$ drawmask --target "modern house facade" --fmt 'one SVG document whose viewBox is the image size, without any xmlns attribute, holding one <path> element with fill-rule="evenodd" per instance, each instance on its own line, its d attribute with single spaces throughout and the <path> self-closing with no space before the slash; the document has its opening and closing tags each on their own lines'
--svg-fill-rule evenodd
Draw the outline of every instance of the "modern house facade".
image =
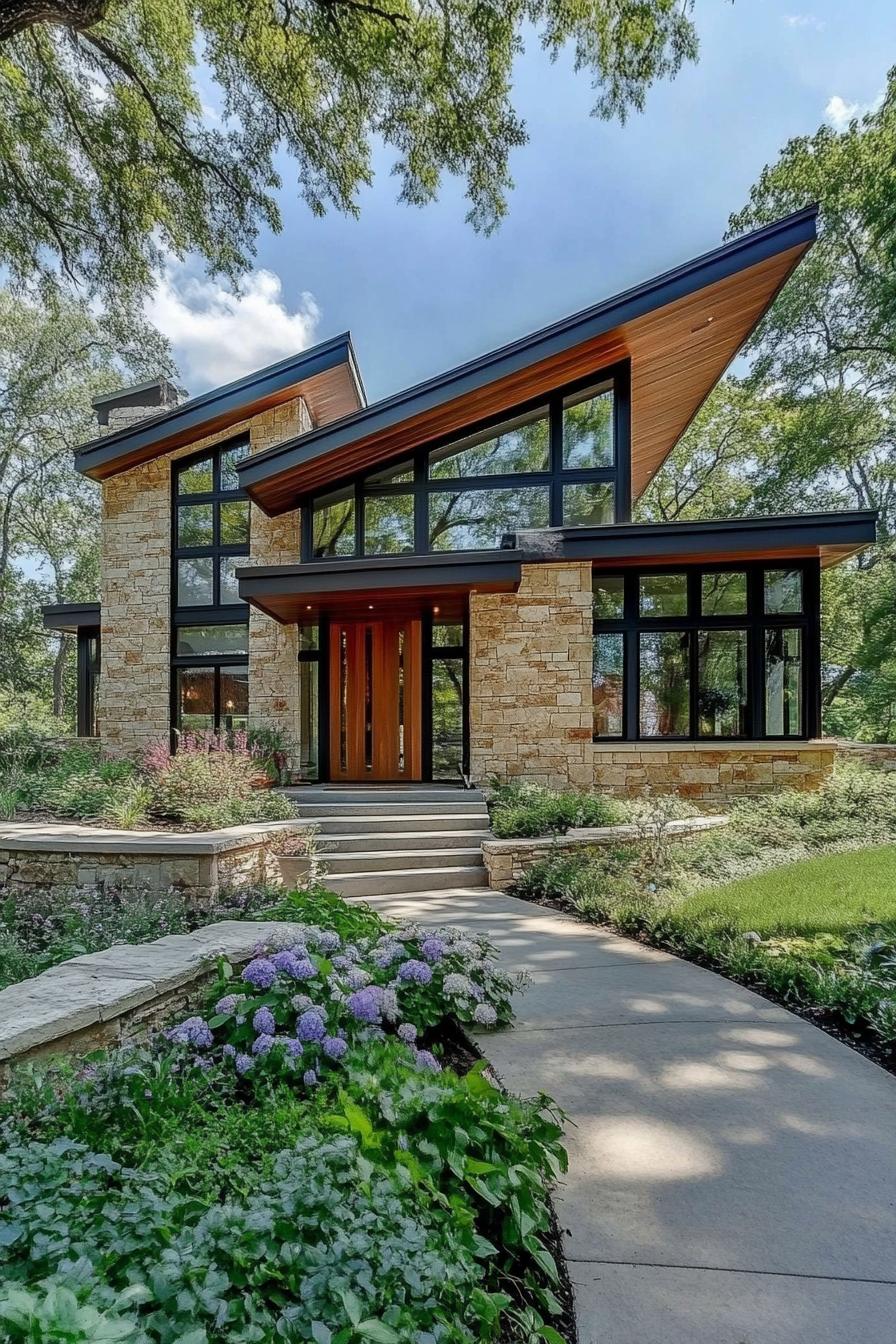
<svg viewBox="0 0 896 1344">
<path fill-rule="evenodd" d="M 294 740 L 297 779 L 375 783 L 508 777 L 625 792 L 649 785 L 699 798 L 819 781 L 834 757 L 821 738 L 820 571 L 875 540 L 875 515 L 867 511 L 665 524 L 632 522 L 633 506 L 815 237 L 815 212 L 810 209 L 741 238 L 658 278 L 393 397 L 367 405 L 350 337 L 346 335 L 190 401 L 164 381 L 107 398 L 98 407 L 103 433 L 77 453 L 77 467 L 102 488 L 101 594 L 98 606 L 47 609 L 47 624 L 79 632 L 79 731 L 98 733 L 113 752 L 134 753 L 169 733 L 270 724 Z"/>
</svg>

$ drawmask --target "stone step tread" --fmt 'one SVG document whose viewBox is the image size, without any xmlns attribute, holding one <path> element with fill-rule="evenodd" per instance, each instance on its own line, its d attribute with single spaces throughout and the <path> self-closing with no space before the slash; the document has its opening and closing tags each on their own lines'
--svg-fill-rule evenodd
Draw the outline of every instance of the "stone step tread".
<svg viewBox="0 0 896 1344">
<path fill-rule="evenodd" d="M 368 859 L 380 859 L 387 857 L 391 860 L 399 861 L 406 858 L 416 858 L 420 855 L 420 850 L 393 850 L 347 851 L 343 853 L 336 850 L 326 852 L 326 860 L 349 860 L 353 862 Z M 427 851 L 434 859 L 443 856 L 452 859 L 481 861 L 481 848 L 434 848 Z M 401 862 L 396 862 L 396 868 L 402 868 Z M 389 871 L 386 867 L 379 871 Z"/>
<path fill-rule="evenodd" d="M 454 868 L 439 867 L 435 868 L 407 868 L 391 870 L 365 870 L 348 873 L 328 875 L 326 885 L 368 879 L 380 882 L 387 878 L 397 880 L 406 880 L 413 883 L 430 878 L 435 880 L 442 879 L 449 873 L 463 887 L 465 880 L 472 878 L 478 883 L 485 875 L 484 865 L 470 866 Z"/>
<path fill-rule="evenodd" d="M 431 839 L 442 840 L 448 837 L 461 837 L 479 840 L 488 838 L 492 833 L 487 829 L 477 831 L 470 829 L 440 829 L 432 832 L 424 831 L 388 831 L 371 831 L 344 833 L 338 833 L 324 837 L 329 843 L 340 844 L 365 840 L 377 841 L 382 840 L 398 841 L 409 840 L 424 842 Z"/>
<path fill-rule="evenodd" d="M 367 823 L 375 823 L 379 821 L 391 821 L 411 820 L 418 822 L 426 820 L 436 823 L 443 821 L 448 825 L 459 820 L 488 820 L 488 812 L 484 809 L 479 811 L 454 812 L 446 815 L 421 813 L 391 813 L 380 817 L 375 815 L 360 815 L 357 820 Z M 318 825 L 334 822 L 343 823 L 351 818 L 347 814 L 306 817 Z"/>
</svg>

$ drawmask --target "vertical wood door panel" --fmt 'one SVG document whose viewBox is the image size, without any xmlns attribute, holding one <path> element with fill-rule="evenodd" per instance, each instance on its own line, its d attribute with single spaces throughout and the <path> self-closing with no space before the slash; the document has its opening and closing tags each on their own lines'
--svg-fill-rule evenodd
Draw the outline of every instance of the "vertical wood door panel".
<svg viewBox="0 0 896 1344">
<path fill-rule="evenodd" d="M 330 630 L 330 778 L 348 781 L 418 781 L 422 774 L 422 675 L 422 629 L 420 620 L 333 623 Z"/>
</svg>

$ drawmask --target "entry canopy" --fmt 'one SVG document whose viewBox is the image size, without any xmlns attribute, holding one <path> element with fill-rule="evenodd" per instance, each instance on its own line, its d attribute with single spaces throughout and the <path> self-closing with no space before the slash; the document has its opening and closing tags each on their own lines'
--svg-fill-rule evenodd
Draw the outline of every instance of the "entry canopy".
<svg viewBox="0 0 896 1344">
<path fill-rule="evenodd" d="M 439 376 L 246 459 L 238 467 L 240 483 L 263 510 L 272 516 L 292 509 L 301 498 L 352 475 L 401 456 L 430 440 L 448 435 L 624 361 L 631 360 L 631 472 L 634 497 L 642 493 L 815 238 L 817 207 L 813 206 L 728 243 L 680 267 Z"/>
</svg>

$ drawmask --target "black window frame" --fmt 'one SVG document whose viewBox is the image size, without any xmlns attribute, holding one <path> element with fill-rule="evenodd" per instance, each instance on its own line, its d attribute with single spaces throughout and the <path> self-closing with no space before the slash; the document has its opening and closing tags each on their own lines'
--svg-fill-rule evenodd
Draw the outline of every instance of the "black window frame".
<svg viewBox="0 0 896 1344">
<path fill-rule="evenodd" d="M 480 420 L 444 436 L 426 442 L 407 453 L 396 453 L 394 458 L 353 475 L 328 482 L 327 486 L 296 501 L 301 511 L 301 563 L 310 563 L 369 557 L 364 548 L 364 506 L 367 498 L 406 495 L 413 497 L 413 550 L 402 554 L 462 554 L 463 550 L 433 550 L 429 544 L 429 498 L 434 494 L 471 490 L 547 488 L 550 526 L 563 526 L 563 487 L 568 484 L 606 482 L 612 486 L 614 517 L 608 527 L 631 520 L 630 401 L 630 362 L 625 360 Z M 455 477 L 428 477 L 429 454 L 544 408 L 549 422 L 549 465 L 546 471 Z M 590 468 L 563 468 L 563 405 L 565 398 L 593 388 L 595 393 L 612 392 L 613 460 L 609 466 Z M 313 555 L 314 511 L 317 504 L 342 491 L 351 491 L 354 509 L 354 547 L 351 554 L 318 556 Z M 389 467 L 407 462 L 412 474 L 412 481 L 379 484 L 369 479 Z"/>
<path fill-rule="evenodd" d="M 604 577 L 624 578 L 623 617 L 592 619 L 593 637 L 602 632 L 623 634 L 623 699 L 622 734 L 615 736 L 593 734 L 595 744 L 630 742 L 662 744 L 699 743 L 711 749 L 713 743 L 761 741 L 789 743 L 818 737 L 821 721 L 820 594 L 820 562 L 816 559 L 762 559 L 758 560 L 621 566 L 603 565 L 593 568 L 593 583 Z M 701 630 L 745 630 L 747 634 L 747 717 L 750 729 L 741 736 L 712 736 L 699 733 L 699 649 L 697 632 Z M 653 735 L 640 732 L 640 637 L 641 633 L 689 632 L 689 732 L 685 735 Z M 801 630 L 801 732 L 785 736 L 766 732 L 765 631 L 772 628 Z M 640 615 L 640 580 L 641 576 L 680 573 L 687 575 L 687 614 L 680 617 Z M 746 572 L 747 608 L 745 615 L 708 616 L 701 613 L 702 574 L 723 572 Z M 802 572 L 802 611 L 798 613 L 766 613 L 764 609 L 764 575 L 766 570 L 794 569 Z"/>
<path fill-rule="evenodd" d="M 220 560 L 226 557 L 249 557 L 251 543 L 220 543 L 220 504 L 245 500 L 249 508 L 251 538 L 251 506 L 246 491 L 238 487 L 227 490 L 221 488 L 221 457 L 236 446 L 250 446 L 249 434 L 241 433 L 184 457 L 172 465 L 171 481 L 170 654 L 170 727 L 173 747 L 181 730 L 176 673 L 181 668 L 214 668 L 214 732 L 220 733 L 223 716 L 220 685 L 222 668 L 249 668 L 248 644 L 249 604 L 243 601 L 220 603 Z M 178 655 L 177 650 L 178 631 L 182 626 L 245 625 L 247 632 L 246 654 Z M 179 561 L 184 558 L 211 558 L 213 566 L 213 602 L 209 604 L 178 605 Z M 212 543 L 201 546 L 183 547 L 178 544 L 179 507 L 185 504 L 208 504 L 212 506 L 213 532 Z M 213 465 L 212 490 L 180 495 L 180 479 L 183 472 L 210 456 Z"/>
</svg>

